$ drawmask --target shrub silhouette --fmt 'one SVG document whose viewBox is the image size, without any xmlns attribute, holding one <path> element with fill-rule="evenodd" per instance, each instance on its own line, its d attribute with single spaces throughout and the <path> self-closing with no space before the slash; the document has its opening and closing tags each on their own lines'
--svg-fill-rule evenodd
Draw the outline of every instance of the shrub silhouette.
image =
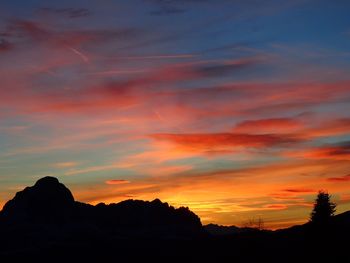
<svg viewBox="0 0 350 263">
<path fill-rule="evenodd" d="M 265 225 L 264 220 L 260 217 L 257 219 L 253 218 L 248 220 L 244 225 L 244 227 L 253 229 L 260 230 L 260 231 L 265 229 Z"/>
<path fill-rule="evenodd" d="M 336 204 L 332 202 L 331 201 L 331 195 L 327 194 L 329 193 L 325 191 L 319 191 L 319 192 L 315 201 L 313 210 L 311 214 L 310 221 L 311 222 L 315 224 L 321 224 L 328 223 L 330 219 L 334 214 L 336 210 Z"/>
</svg>

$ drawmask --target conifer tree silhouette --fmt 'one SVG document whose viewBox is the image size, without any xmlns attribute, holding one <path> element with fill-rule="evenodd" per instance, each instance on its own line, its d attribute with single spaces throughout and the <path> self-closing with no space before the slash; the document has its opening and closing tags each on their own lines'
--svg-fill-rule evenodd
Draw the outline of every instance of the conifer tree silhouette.
<svg viewBox="0 0 350 263">
<path fill-rule="evenodd" d="M 313 223 L 317 224 L 321 224 L 328 223 L 330 219 L 334 214 L 336 210 L 336 204 L 332 202 L 331 201 L 331 196 L 328 192 L 324 191 L 319 191 L 317 197 L 315 201 L 313 210 L 311 214 L 310 221 Z"/>
</svg>

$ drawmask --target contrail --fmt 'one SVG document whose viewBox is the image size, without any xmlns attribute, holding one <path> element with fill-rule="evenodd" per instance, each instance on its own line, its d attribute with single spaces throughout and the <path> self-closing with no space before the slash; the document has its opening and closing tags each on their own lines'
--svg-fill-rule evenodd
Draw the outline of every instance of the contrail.
<svg viewBox="0 0 350 263">
<path fill-rule="evenodd" d="M 71 47 L 67 47 L 76 54 L 86 63 L 90 62 L 89 61 L 88 57 L 86 56 L 82 53 L 76 49 Z"/>
</svg>

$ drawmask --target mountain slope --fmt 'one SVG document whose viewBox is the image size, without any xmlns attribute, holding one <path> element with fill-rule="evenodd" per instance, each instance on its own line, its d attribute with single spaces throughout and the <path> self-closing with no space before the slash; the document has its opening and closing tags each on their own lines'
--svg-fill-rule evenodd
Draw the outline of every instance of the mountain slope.
<svg viewBox="0 0 350 263">
<path fill-rule="evenodd" d="M 0 214 L 0 259 L 5 262 L 18 262 L 31 260 L 37 262 L 83 262 L 143 262 L 255 262 L 259 261 L 276 262 L 350 262 L 348 251 L 348 237 L 350 233 L 350 212 L 334 216 L 331 223 L 325 226 L 314 226 L 307 224 L 277 231 L 244 231 L 236 227 L 227 227 L 215 225 L 202 226 L 199 217 L 187 208 L 175 208 L 157 199 L 152 201 L 128 200 L 115 204 L 99 204 L 95 206 L 75 201 L 71 192 L 55 178 L 46 177 L 41 179 L 33 186 L 25 188 L 6 204 Z"/>
<path fill-rule="evenodd" d="M 34 186 L 25 188 L 23 191 L 18 192 L 14 198 L 6 203 L 3 209 L 0 213 L 0 227 L 2 222 L 14 226 L 26 226 L 30 227 L 34 226 L 49 229 L 56 225 L 62 225 L 70 229 L 74 228 L 79 229 L 83 228 L 87 232 L 99 232 L 108 235 L 129 237 L 142 236 L 142 237 L 149 236 L 179 237 L 197 235 L 202 233 L 202 226 L 199 217 L 192 212 L 187 208 L 181 207 L 176 209 L 166 203 L 162 203 L 159 199 L 153 201 L 129 200 L 124 201 L 117 204 L 111 204 L 107 205 L 102 203 L 95 206 L 75 201 L 71 192 L 55 178 L 51 177 L 46 177 L 37 181 Z"/>
<path fill-rule="evenodd" d="M 203 226 L 206 232 L 214 236 L 222 236 L 235 235 L 239 234 L 246 233 L 258 232 L 260 230 L 256 228 L 245 227 L 229 226 L 225 226 L 214 224 L 209 224 L 204 226 Z"/>
</svg>

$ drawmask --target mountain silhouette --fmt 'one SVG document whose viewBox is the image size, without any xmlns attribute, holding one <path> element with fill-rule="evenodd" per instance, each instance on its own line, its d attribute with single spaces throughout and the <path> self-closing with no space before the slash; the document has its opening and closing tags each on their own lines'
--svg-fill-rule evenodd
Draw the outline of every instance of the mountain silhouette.
<svg viewBox="0 0 350 263">
<path fill-rule="evenodd" d="M 279 262 L 350 262 L 350 256 L 347 252 L 347 241 L 350 234 L 350 211 L 334 216 L 329 224 L 321 226 L 309 223 L 275 231 L 261 231 L 257 229 L 221 226 L 212 224 L 203 226 L 198 216 L 185 207 L 175 208 L 157 199 L 152 201 L 128 200 L 113 204 L 100 204 L 92 205 L 76 201 L 69 189 L 53 177 L 44 177 L 31 186 L 17 193 L 14 198 L 6 203 L 0 213 L 0 259 L 4 262 L 22 261 L 49 262 L 83 261 L 88 262 L 144 262 L 254 262 L 258 261 Z"/>
<path fill-rule="evenodd" d="M 29 227 L 35 225 L 47 226 L 62 225 L 69 227 L 78 226 L 88 232 L 94 231 L 107 232 L 111 235 L 127 237 L 134 237 L 138 236 L 147 237 L 163 236 L 164 237 L 180 237 L 198 235 L 202 233 L 202 226 L 199 217 L 185 207 L 175 208 L 157 199 L 152 201 L 128 200 L 115 204 L 108 205 L 101 203 L 95 206 L 75 201 L 73 196 L 69 189 L 59 182 L 57 178 L 51 177 L 44 177 L 36 182 L 34 186 L 27 187 L 22 191 L 18 192 L 13 199 L 7 202 L 0 213 L 0 221 L 5 222 L 14 226 L 24 224 Z"/>
<path fill-rule="evenodd" d="M 238 234 L 251 232 L 255 232 L 259 231 L 259 229 L 250 227 L 238 227 L 233 225 L 231 226 L 226 226 L 214 224 L 209 224 L 203 226 L 206 232 L 214 236 L 226 236 Z"/>
<path fill-rule="evenodd" d="M 13 199 L 7 202 L 4 206 L 2 211 L 0 212 L 1 218 L 14 222 L 19 221 L 47 222 L 67 219 L 66 217 L 72 214 L 75 203 L 74 198 L 70 190 L 60 183 L 57 178 L 51 177 L 45 177 L 40 179 L 31 187 L 27 187 L 22 191 L 18 192 Z"/>
</svg>

